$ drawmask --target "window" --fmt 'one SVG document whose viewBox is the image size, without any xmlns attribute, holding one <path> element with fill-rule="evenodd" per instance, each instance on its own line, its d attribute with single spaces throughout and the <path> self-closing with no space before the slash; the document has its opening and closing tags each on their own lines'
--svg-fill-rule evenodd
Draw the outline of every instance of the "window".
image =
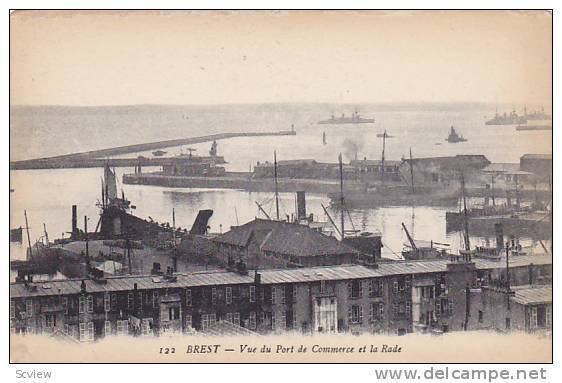
<svg viewBox="0 0 562 383">
<path fill-rule="evenodd" d="M 408 316 L 411 312 L 411 302 L 407 301 L 406 304 L 406 313 Z"/>
<path fill-rule="evenodd" d="M 153 308 L 158 308 L 158 306 L 159 294 L 157 290 L 153 291 Z"/>
<path fill-rule="evenodd" d="M 141 334 L 145 336 L 150 335 L 151 327 L 151 318 L 143 318 L 141 322 Z"/>
<path fill-rule="evenodd" d="M 46 314 L 45 318 L 46 326 L 46 327 L 51 328 L 56 326 L 56 315 L 52 314 Z"/>
<path fill-rule="evenodd" d="M 274 331 L 276 330 L 276 314 L 274 310 L 271 314 L 271 330 Z"/>
<path fill-rule="evenodd" d="M 168 316 L 169 320 L 175 320 L 179 319 L 179 311 L 180 313 L 179 307 L 169 307 L 168 310 Z"/>
<path fill-rule="evenodd" d="M 112 294 L 111 297 L 111 310 L 116 310 L 117 308 L 117 296 L 116 294 Z"/>
<path fill-rule="evenodd" d="M 277 327 L 282 330 L 285 330 L 286 328 L 286 312 L 284 311 L 282 311 L 279 316 Z"/>
<path fill-rule="evenodd" d="M 82 341 L 86 341 L 87 331 L 87 323 L 80 323 L 79 326 L 80 336 L 79 340 Z"/>
<path fill-rule="evenodd" d="M 81 323 L 80 323 L 79 327 L 80 335 L 80 341 L 84 342 L 87 341 L 93 341 L 94 339 L 94 323 L 92 322 L 85 322 Z"/>
<path fill-rule="evenodd" d="M 356 298 L 361 298 L 362 296 L 362 285 L 360 280 L 355 280 L 348 282 L 348 294 L 349 298 L 353 299 Z"/>
<path fill-rule="evenodd" d="M 448 301 L 448 314 L 451 315 L 453 314 L 453 301 Z"/>
<path fill-rule="evenodd" d="M 186 322 L 186 327 L 189 329 L 193 327 L 192 315 L 187 314 L 186 316 L 185 314 Z"/>
<path fill-rule="evenodd" d="M 104 326 L 104 335 L 107 336 L 111 335 L 111 322 L 109 321 L 105 321 Z"/>
<path fill-rule="evenodd" d="M 286 287 L 284 286 L 282 286 L 280 290 L 281 296 L 280 302 L 281 304 L 285 304 L 286 302 Z"/>
<path fill-rule="evenodd" d="M 217 302 L 217 288 L 213 287 L 211 291 L 212 300 L 212 304 L 216 304 Z"/>
<path fill-rule="evenodd" d="M 297 300 L 298 291 L 297 287 L 299 287 L 295 284 L 294 286 L 293 284 L 292 294 L 293 302 L 296 302 Z"/>
<path fill-rule="evenodd" d="M 363 319 L 363 313 L 362 306 L 358 305 L 352 305 L 349 310 L 348 313 L 348 319 L 350 323 L 362 323 Z"/>
<path fill-rule="evenodd" d="M 80 314 L 85 313 L 86 309 L 85 297 L 84 296 L 80 296 L 79 299 L 79 312 Z"/>
<path fill-rule="evenodd" d="M 138 292 L 137 299 L 137 308 L 141 309 L 142 311 L 143 303 L 142 296 L 142 292 Z"/>
<path fill-rule="evenodd" d="M 201 319 L 201 326 L 202 330 L 214 325 L 216 322 L 216 314 L 202 314 Z"/>
<path fill-rule="evenodd" d="M 117 323 L 117 334 L 120 335 L 127 335 L 128 331 L 128 320 L 118 320 Z"/>
<path fill-rule="evenodd" d="M 237 325 L 240 325 L 240 313 L 236 312 L 237 313 L 226 313 L 226 321 Z"/>
<path fill-rule="evenodd" d="M 33 315 L 33 301 L 31 300 L 26 300 L 26 316 L 28 317 L 32 317 Z"/>
<path fill-rule="evenodd" d="M 15 317 L 15 302 L 12 300 L 10 300 L 10 319 L 14 319 Z"/>
<path fill-rule="evenodd" d="M 325 280 L 321 280 L 320 283 L 320 292 L 321 294 L 325 293 L 326 289 L 326 285 Z"/>
<path fill-rule="evenodd" d="M 192 307 L 192 293 L 191 289 L 187 289 L 186 292 L 186 306 Z"/>
<path fill-rule="evenodd" d="M 547 304 L 545 311 L 545 324 L 547 328 L 550 328 L 552 324 L 552 306 L 548 305 Z"/>
<path fill-rule="evenodd" d="M 93 296 L 89 295 L 88 295 L 86 299 L 87 305 L 87 312 L 89 313 L 93 313 Z"/>
<path fill-rule="evenodd" d="M 483 323 L 483 312 L 484 311 L 480 310 L 478 312 L 478 321 L 479 323 Z"/>
<path fill-rule="evenodd" d="M 226 296 L 225 294 L 226 300 L 226 304 L 231 304 L 232 302 L 232 287 L 226 287 Z"/>
<path fill-rule="evenodd" d="M 134 305 L 134 294 L 131 292 L 128 293 L 127 306 L 128 310 L 132 310 Z"/>
<path fill-rule="evenodd" d="M 249 313 L 248 327 L 251 329 L 255 329 L 257 327 L 256 318 L 256 312 L 253 312 L 253 311 Z"/>
<path fill-rule="evenodd" d="M 393 291 L 395 294 L 398 293 L 399 289 L 399 284 L 397 280 L 396 279 L 393 283 Z"/>
<path fill-rule="evenodd" d="M 254 285 L 250 285 L 249 288 L 249 301 L 251 302 L 255 302 L 256 300 L 256 287 Z"/>
<path fill-rule="evenodd" d="M 370 314 L 369 312 L 370 318 L 370 322 L 374 322 L 383 318 L 384 308 L 383 303 L 371 303 L 370 306 Z"/>
<path fill-rule="evenodd" d="M 68 297 L 64 296 L 66 297 L 62 297 L 62 303 L 63 311 L 66 313 L 64 314 L 68 314 Z"/>
<path fill-rule="evenodd" d="M 380 278 L 379 280 L 375 279 L 371 279 L 369 282 L 369 296 L 372 297 L 382 297 L 383 293 L 383 282 Z"/>
<path fill-rule="evenodd" d="M 271 304 L 276 304 L 276 288 L 277 287 L 273 286 L 271 288 Z"/>
<path fill-rule="evenodd" d="M 399 308 L 398 303 L 394 302 L 393 305 L 393 312 L 394 316 L 398 316 Z"/>
<path fill-rule="evenodd" d="M 106 293 L 104 296 L 104 308 L 105 312 L 109 312 L 111 308 L 110 295 Z"/>
</svg>

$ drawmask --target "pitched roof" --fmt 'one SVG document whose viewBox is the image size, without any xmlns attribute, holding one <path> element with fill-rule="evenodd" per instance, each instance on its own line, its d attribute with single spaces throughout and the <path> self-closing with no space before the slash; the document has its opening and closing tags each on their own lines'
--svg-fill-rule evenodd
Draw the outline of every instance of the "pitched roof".
<svg viewBox="0 0 562 383">
<path fill-rule="evenodd" d="M 291 269 L 260 270 L 261 284 L 301 283 L 324 280 L 344 280 L 391 276 L 396 275 L 421 274 L 441 272 L 447 272 L 447 259 L 437 260 L 397 261 L 381 262 L 376 269 L 360 265 L 348 265 L 326 266 Z M 163 277 L 130 275 L 106 278 L 106 284 L 101 284 L 89 279 L 85 279 L 86 291 L 90 293 L 99 292 L 111 292 L 133 290 L 136 284 L 139 290 L 163 288 L 183 288 L 188 287 L 248 284 L 254 282 L 254 271 L 244 275 L 229 271 L 206 271 L 184 274 L 175 274 L 177 281 L 166 281 Z M 82 279 L 70 279 L 31 283 L 32 289 L 26 287 L 24 283 L 10 283 L 10 299 L 34 296 L 44 296 L 78 294 L 81 288 Z M 548 255 L 523 255 L 510 258 L 510 268 L 523 267 L 531 264 L 538 265 L 545 265 L 552 264 L 552 257 Z M 477 270 L 496 269 L 505 269 L 505 258 L 498 260 L 479 259 L 473 258 Z"/>
<path fill-rule="evenodd" d="M 351 166 L 377 166 L 382 164 L 382 160 L 364 159 L 362 160 L 351 160 L 350 163 Z M 385 165 L 391 166 L 394 165 L 401 165 L 403 161 L 397 160 L 385 160 Z"/>
<path fill-rule="evenodd" d="M 514 175 L 514 174 L 521 175 L 528 175 L 533 174 L 528 172 L 520 170 L 520 163 L 491 163 L 482 169 L 482 172 L 493 173 L 502 173 Z"/>
<path fill-rule="evenodd" d="M 415 165 L 417 163 L 425 165 L 431 164 L 445 168 L 452 169 L 462 169 L 466 167 L 470 167 L 481 168 L 490 164 L 490 161 L 483 155 L 458 155 L 454 156 L 433 157 L 417 158 L 413 158 L 412 161 Z M 411 159 L 404 159 L 404 162 L 409 162 Z"/>
<path fill-rule="evenodd" d="M 296 256 L 312 256 L 346 254 L 357 253 L 356 250 L 338 241 L 336 238 L 327 236 L 304 225 L 272 220 L 268 220 L 256 218 L 256 219 L 238 227 L 234 227 L 228 232 L 215 238 L 214 241 L 227 244 L 243 247 L 247 246 L 251 238 L 254 238 L 260 245 L 261 250 L 271 252 Z"/>
<path fill-rule="evenodd" d="M 511 289 L 515 291 L 515 295 L 510 299 L 515 302 L 523 305 L 548 303 L 552 303 L 552 285 L 527 285 L 523 286 L 513 286 Z"/>
<path fill-rule="evenodd" d="M 551 160 L 552 162 L 552 154 L 525 154 L 520 158 L 523 159 L 534 159 Z"/>
</svg>

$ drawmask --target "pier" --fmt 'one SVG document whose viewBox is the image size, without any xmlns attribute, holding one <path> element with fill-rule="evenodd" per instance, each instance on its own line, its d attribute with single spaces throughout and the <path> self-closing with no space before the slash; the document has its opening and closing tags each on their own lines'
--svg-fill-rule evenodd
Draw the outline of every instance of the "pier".
<svg viewBox="0 0 562 383">
<path fill-rule="evenodd" d="M 56 156 L 10 162 L 10 170 L 39 169 L 80 168 L 103 167 L 109 160 L 109 165 L 113 167 L 133 167 L 137 165 L 148 166 L 161 166 L 169 162 L 169 158 L 133 158 L 105 159 L 107 157 L 133 153 L 201 143 L 240 137 L 288 136 L 297 134 L 293 129 L 288 131 L 266 132 L 244 132 L 222 133 L 196 137 L 168 140 L 146 143 L 129 145 Z"/>
</svg>

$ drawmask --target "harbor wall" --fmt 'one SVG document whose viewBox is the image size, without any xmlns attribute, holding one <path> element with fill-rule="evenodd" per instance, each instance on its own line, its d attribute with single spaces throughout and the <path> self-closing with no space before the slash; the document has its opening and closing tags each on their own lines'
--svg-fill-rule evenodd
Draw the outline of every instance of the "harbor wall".
<svg viewBox="0 0 562 383">
<path fill-rule="evenodd" d="M 57 156 L 10 162 L 10 170 L 33 169 L 77 168 L 88 167 L 103 167 L 107 161 L 103 158 L 112 156 L 167 148 L 179 146 L 213 141 L 239 137 L 255 137 L 296 135 L 296 131 L 279 131 L 275 132 L 254 132 L 222 133 L 197 137 L 168 140 L 140 144 L 136 144 L 104 149 L 69 154 Z M 112 159 L 112 166 L 133 166 L 138 165 L 138 159 Z"/>
</svg>

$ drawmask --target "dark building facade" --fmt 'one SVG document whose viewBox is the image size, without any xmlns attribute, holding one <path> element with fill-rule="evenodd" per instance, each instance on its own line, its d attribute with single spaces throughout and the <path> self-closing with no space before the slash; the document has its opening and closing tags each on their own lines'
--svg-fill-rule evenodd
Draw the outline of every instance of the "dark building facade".
<svg viewBox="0 0 562 383">
<path fill-rule="evenodd" d="M 129 276 L 93 279 L 14 283 L 10 285 L 10 328 L 13 333 L 53 334 L 59 332 L 79 341 L 88 342 L 111 335 L 153 336 L 168 333 L 190 333 L 206 330 L 222 320 L 262 334 L 290 331 L 309 333 L 376 333 L 403 334 L 415 331 L 434 332 L 487 329 L 498 329 L 506 320 L 505 310 L 492 299 L 505 299 L 505 295 L 493 293 L 494 286 L 501 286 L 507 271 L 503 262 L 481 259 L 467 260 L 444 260 L 379 263 L 376 267 L 349 265 L 245 272 L 223 271 L 165 275 Z M 517 256 L 510 261 L 510 279 L 515 293 L 510 297 L 511 307 L 508 316 L 511 328 L 531 331 L 539 327 L 548 328 L 551 324 L 547 285 L 552 281 L 552 259 L 547 256 Z"/>
</svg>

